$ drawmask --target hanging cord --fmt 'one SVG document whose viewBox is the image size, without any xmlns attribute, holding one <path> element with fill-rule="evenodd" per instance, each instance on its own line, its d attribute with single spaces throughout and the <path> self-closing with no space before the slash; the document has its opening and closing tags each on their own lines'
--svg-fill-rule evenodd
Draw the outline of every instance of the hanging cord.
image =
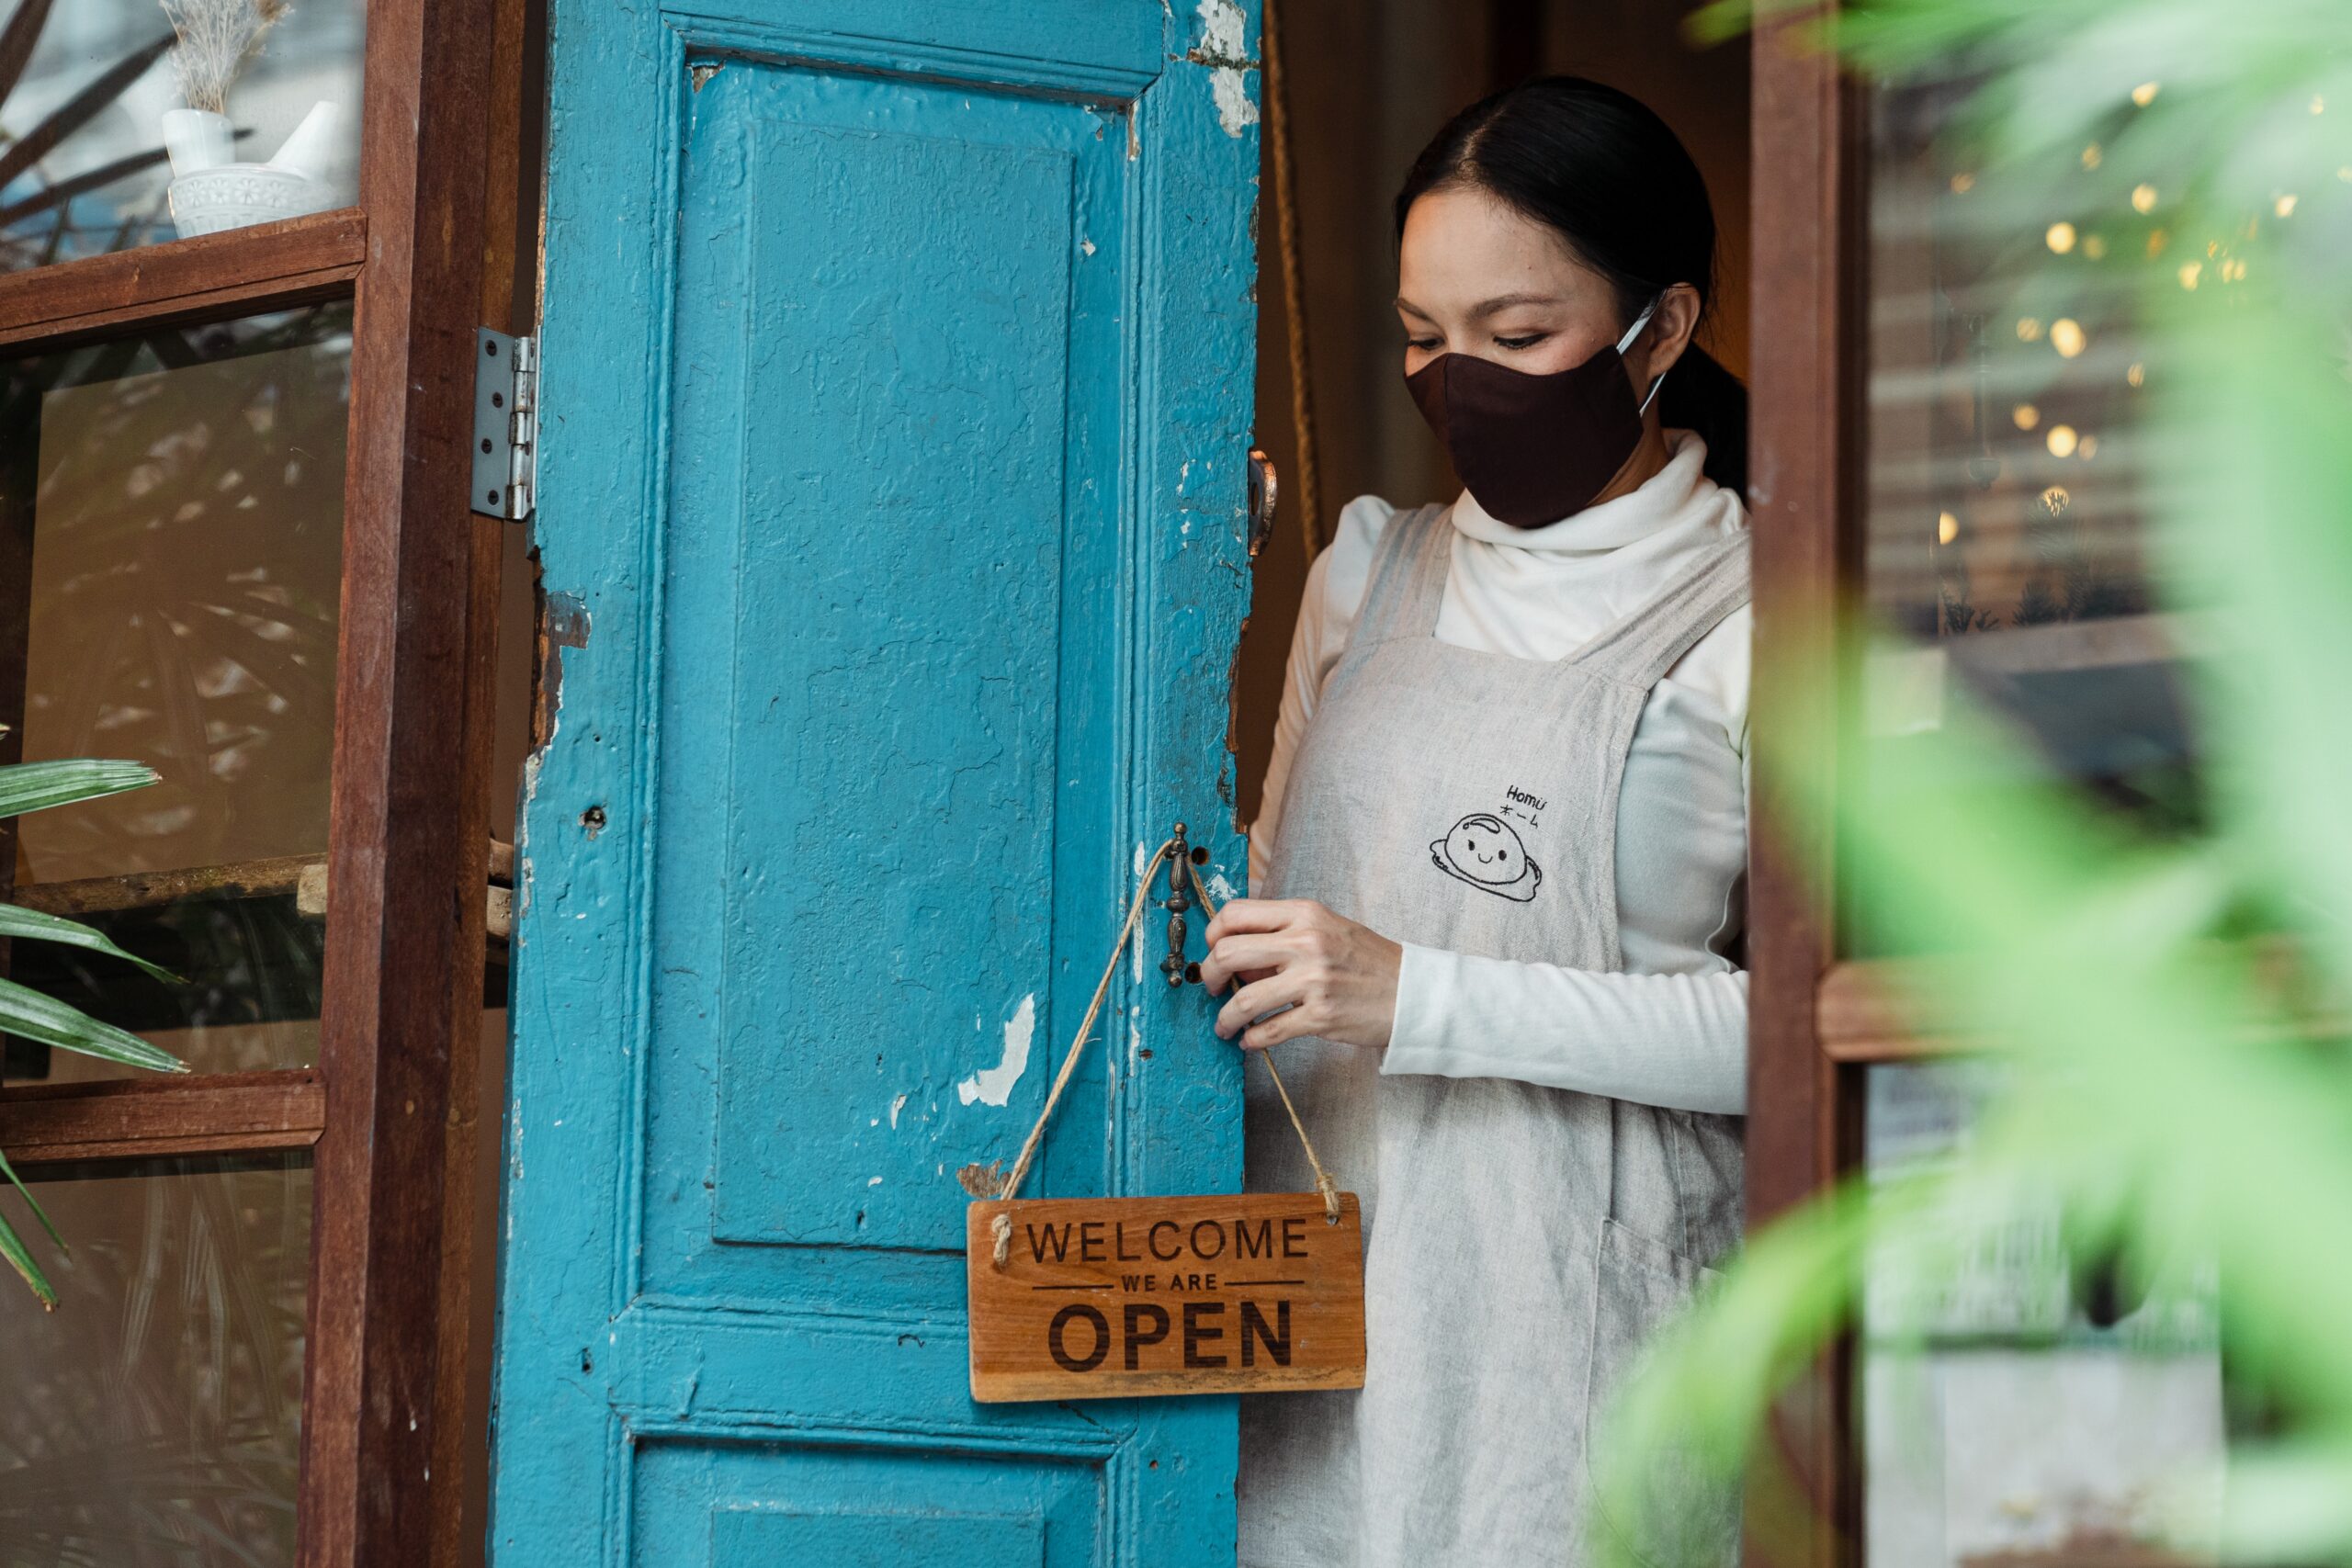
<svg viewBox="0 0 2352 1568">
<path fill-rule="evenodd" d="M 1255 1053 L 1262 1058 L 1301 1143 L 1315 1175 L 1317 1187 L 1325 1203 L 1328 1223 L 1338 1224 L 1341 1214 L 1338 1188 L 1324 1168 L 1273 1061 L 1271 1046 Z M 1214 919 L 1218 908 L 1202 879 L 1198 868 L 1186 862 L 1186 869 L 1205 916 Z"/>
<path fill-rule="evenodd" d="M 1078 1032 L 1050 1089 L 1047 1100 L 999 1192 L 999 1201 L 1009 1202 L 1016 1196 L 1026 1175 L 1048 1122 L 1091 1035 L 1121 957 L 1133 936 L 1159 867 L 1169 856 L 1175 841 L 1172 838 L 1163 842 L 1141 874 L 1124 923 L 1107 960 Z M 1009 1213 L 999 1213 L 992 1224 L 994 1262 L 1001 1268 L 1008 1261 L 1012 1227 Z"/>
<path fill-rule="evenodd" d="M 1298 510 L 1307 562 L 1311 563 L 1323 547 L 1317 445 L 1305 295 L 1278 2 L 1263 0 L 1261 43 L 1265 129 L 1272 168 L 1277 241 L 1285 320 L 1285 332 L 1298 479 Z"/>
<path fill-rule="evenodd" d="M 1169 860 L 1177 840 L 1172 837 L 1160 845 L 1140 874 L 1117 941 L 1114 944 L 1079 1030 L 1050 1088 L 1047 1100 L 999 1191 L 999 1201 L 1009 1203 L 1017 1194 L 1028 1172 L 1046 1126 L 1089 1040 L 1122 957 L 1134 934 L 1160 864 Z M 1330 1224 L 1340 1218 L 1338 1190 L 1325 1170 L 1277 1072 L 1273 1079 L 1316 1175 Z M 993 1261 L 1000 1269 L 1008 1263 L 1013 1226 L 1009 1212 L 1000 1212 L 991 1223 Z M 1195 867 L 1182 861 L 1204 911 L 1213 916 L 1216 907 Z M 1261 1050 L 1270 1072 L 1274 1071 L 1271 1055 Z"/>
</svg>

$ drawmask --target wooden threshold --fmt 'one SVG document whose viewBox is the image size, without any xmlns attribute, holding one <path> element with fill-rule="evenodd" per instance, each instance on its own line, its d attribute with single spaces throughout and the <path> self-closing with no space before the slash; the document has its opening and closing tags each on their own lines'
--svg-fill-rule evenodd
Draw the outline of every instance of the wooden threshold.
<svg viewBox="0 0 2352 1568">
<path fill-rule="evenodd" d="M 366 256 L 367 224 L 361 209 L 347 209 L 52 265 L 0 276 L 0 350 L 59 348 L 141 328 L 290 307 L 349 293 Z"/>
<path fill-rule="evenodd" d="M 317 1141 L 325 1122 L 325 1090 L 318 1073 L 305 1069 L 194 1077 L 157 1077 L 85 1083 L 13 1087 L 0 1091 L 0 1149 L 17 1168 L 92 1160 L 306 1149 Z"/>
</svg>

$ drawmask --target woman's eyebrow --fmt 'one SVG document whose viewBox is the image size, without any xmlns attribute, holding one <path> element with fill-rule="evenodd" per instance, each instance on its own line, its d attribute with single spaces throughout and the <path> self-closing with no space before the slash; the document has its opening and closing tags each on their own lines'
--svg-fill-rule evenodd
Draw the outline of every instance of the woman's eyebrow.
<svg viewBox="0 0 2352 1568">
<path fill-rule="evenodd" d="M 1510 308 L 1525 305 L 1548 305 L 1560 303 L 1559 296 L 1531 292 L 1517 292 L 1490 299 L 1475 307 L 1471 313 L 1475 319 L 1491 316 Z"/>
<path fill-rule="evenodd" d="M 1544 306 L 1562 303 L 1561 297 L 1544 293 L 1522 291 L 1492 298 L 1474 307 L 1469 313 L 1472 319 L 1483 319 L 1514 307 L 1527 305 Z M 1400 296 L 1393 302 L 1399 311 L 1427 321 L 1435 321 L 1429 313 Z"/>
</svg>

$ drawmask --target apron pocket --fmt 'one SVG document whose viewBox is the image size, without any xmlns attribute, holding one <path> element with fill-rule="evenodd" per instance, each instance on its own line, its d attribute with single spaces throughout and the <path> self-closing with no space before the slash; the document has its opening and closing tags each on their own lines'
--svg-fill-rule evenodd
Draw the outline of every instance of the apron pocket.
<svg viewBox="0 0 2352 1568">
<path fill-rule="evenodd" d="M 1605 1529 L 1640 1562 L 1655 1568 L 1713 1568 L 1735 1562 L 1739 1535 L 1740 1486 L 1736 1478 L 1724 1483 L 1704 1479 L 1683 1451 L 1670 1445 L 1640 1457 L 1631 1470 L 1640 1478 L 1641 1506 L 1637 1517 L 1602 1506 L 1596 1479 L 1607 1467 L 1595 1461 L 1596 1445 L 1619 1439 L 1604 1427 L 1614 1395 L 1630 1382 L 1648 1345 L 1699 1292 L 1722 1276 L 1668 1247 L 1605 1218 L 1596 1260 L 1592 1354 L 1586 1388 L 1586 1490 L 1593 1529 Z"/>
</svg>

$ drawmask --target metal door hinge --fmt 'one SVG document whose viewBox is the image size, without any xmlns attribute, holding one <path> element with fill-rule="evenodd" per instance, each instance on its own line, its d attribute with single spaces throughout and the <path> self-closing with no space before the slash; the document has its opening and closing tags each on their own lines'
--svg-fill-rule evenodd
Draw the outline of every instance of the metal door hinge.
<svg viewBox="0 0 2352 1568">
<path fill-rule="evenodd" d="M 536 488 L 537 349 L 536 339 L 477 328 L 472 511 L 514 521 L 527 518 L 532 511 Z"/>
</svg>

